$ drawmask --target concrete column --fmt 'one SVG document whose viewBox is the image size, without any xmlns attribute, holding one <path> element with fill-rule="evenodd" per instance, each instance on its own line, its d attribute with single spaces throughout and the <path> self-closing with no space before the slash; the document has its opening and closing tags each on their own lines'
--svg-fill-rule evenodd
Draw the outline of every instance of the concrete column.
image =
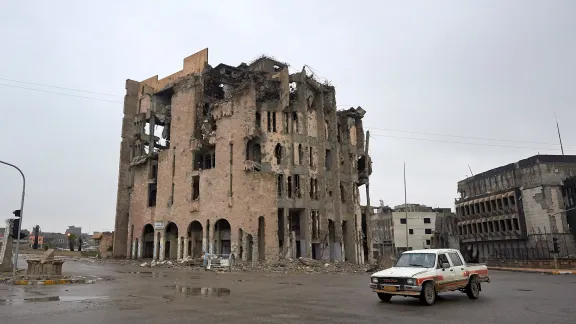
<svg viewBox="0 0 576 324">
<path fill-rule="evenodd" d="M 216 231 L 215 222 L 214 224 L 210 229 L 210 240 L 209 245 L 210 253 L 213 254 L 218 254 L 219 252 L 217 245 Z"/>
<path fill-rule="evenodd" d="M 176 260 L 180 260 L 181 252 L 182 251 L 184 247 L 182 245 L 182 241 L 184 241 L 180 238 L 177 238 L 177 245 Z"/>
<path fill-rule="evenodd" d="M 301 253 L 303 257 L 310 258 L 312 257 L 311 239 L 312 225 L 310 213 L 312 211 L 308 208 L 306 208 L 301 215 L 300 223 L 301 233 Z"/>
<path fill-rule="evenodd" d="M 137 259 L 137 240 L 133 239 L 131 246 L 132 251 L 131 254 L 131 259 Z"/>
<path fill-rule="evenodd" d="M 159 259 L 160 261 L 164 261 L 165 259 L 165 245 L 166 235 L 165 233 L 161 233 L 160 239 L 159 254 Z"/>
<path fill-rule="evenodd" d="M 283 213 L 283 219 L 284 227 L 283 232 L 284 236 L 283 239 L 283 243 L 282 254 L 283 258 L 287 258 L 291 256 L 290 251 L 290 234 L 291 236 L 289 229 L 290 227 L 288 221 L 289 210 L 288 208 L 284 208 Z"/>
<path fill-rule="evenodd" d="M 190 254 L 189 247 L 189 238 L 184 238 L 184 245 L 183 249 L 184 249 L 183 255 L 184 259 L 188 258 L 189 252 Z"/>
<path fill-rule="evenodd" d="M 255 265 L 258 263 L 259 259 L 259 251 L 258 246 L 259 246 L 258 242 L 259 238 L 258 235 L 254 235 L 253 237 L 252 256 L 252 264 Z"/>
<path fill-rule="evenodd" d="M 209 241 L 208 243 L 206 236 L 204 235 L 202 239 L 202 252 L 207 252 L 208 250 L 208 245 Z"/>
<path fill-rule="evenodd" d="M 337 249 L 336 253 L 339 254 L 336 259 L 338 261 L 344 261 L 345 259 L 344 242 L 344 238 L 342 230 L 342 222 L 341 220 L 337 222 L 335 222 L 336 244 L 336 249 Z"/>
<path fill-rule="evenodd" d="M 138 241 L 137 244 L 137 259 L 142 259 L 142 257 L 143 251 L 142 253 L 143 245 L 143 236 L 141 236 Z"/>
<path fill-rule="evenodd" d="M 157 256 L 158 254 L 158 237 L 157 232 L 154 232 L 154 237 L 153 254 L 153 260 L 158 260 Z"/>
<path fill-rule="evenodd" d="M 234 260 L 237 260 L 238 258 L 238 249 L 239 251 L 238 244 L 238 234 L 236 230 L 235 232 L 231 226 L 230 236 L 231 246 L 231 250 L 230 252 L 232 256 L 233 254 Z"/>
<path fill-rule="evenodd" d="M 248 260 L 249 247 L 248 236 L 248 235 L 244 230 L 243 235 L 242 243 L 243 247 L 242 248 L 243 252 L 241 257 L 244 262 Z"/>
</svg>

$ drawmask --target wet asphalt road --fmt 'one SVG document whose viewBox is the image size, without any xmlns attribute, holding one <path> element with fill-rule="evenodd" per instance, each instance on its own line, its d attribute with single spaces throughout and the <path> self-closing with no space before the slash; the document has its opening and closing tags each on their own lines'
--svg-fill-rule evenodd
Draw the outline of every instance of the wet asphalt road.
<svg viewBox="0 0 576 324">
<path fill-rule="evenodd" d="M 381 303 L 375 294 L 369 290 L 369 275 L 295 275 L 236 273 L 220 273 L 166 269 L 149 269 L 127 266 L 105 265 L 88 265 L 75 261 L 68 261 L 63 265 L 66 273 L 103 276 L 111 280 L 89 285 L 22 286 L 0 285 L 0 323 L 40 322 L 44 324 L 81 323 L 85 324 L 100 323 L 384 323 L 388 322 L 412 324 L 419 323 L 518 323 L 575 323 L 576 276 L 564 275 L 557 276 L 503 272 L 491 272 L 492 284 L 484 284 L 480 299 L 471 301 L 462 293 L 444 293 L 434 306 L 422 307 L 415 298 L 394 297 L 391 303 Z"/>
</svg>

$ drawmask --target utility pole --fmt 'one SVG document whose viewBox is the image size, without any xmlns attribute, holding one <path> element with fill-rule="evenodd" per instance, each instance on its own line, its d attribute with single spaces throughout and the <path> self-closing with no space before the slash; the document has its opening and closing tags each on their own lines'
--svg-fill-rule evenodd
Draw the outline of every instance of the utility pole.
<svg viewBox="0 0 576 324">
<path fill-rule="evenodd" d="M 562 142 L 559 126 L 556 115 L 555 113 L 555 118 L 557 127 L 557 131 L 558 133 L 559 139 L 562 155 L 564 155 L 563 145 Z"/>
<path fill-rule="evenodd" d="M 367 251 L 368 255 L 364 257 L 370 262 L 368 263 L 373 263 L 373 257 L 371 252 L 372 246 L 372 228 L 371 224 L 372 218 L 372 210 L 370 202 L 369 184 L 370 170 L 369 147 L 370 132 L 368 130 L 366 133 L 365 156 L 365 167 L 367 175 L 366 186 L 366 200 L 367 204 L 366 211 L 366 238 Z M 363 244 L 362 249 L 365 248 Z"/>
<path fill-rule="evenodd" d="M 10 166 L 16 169 L 21 174 L 23 181 L 22 193 L 21 197 L 20 216 L 20 222 L 18 222 L 17 236 L 16 241 L 16 246 L 14 259 L 13 266 L 13 277 L 15 278 L 16 277 L 18 257 L 19 252 L 20 238 L 20 233 L 22 224 L 23 214 L 25 195 L 25 188 L 26 182 L 24 174 L 21 170 L 21 169 L 14 165 L 0 160 L 0 163 Z"/>
<path fill-rule="evenodd" d="M 406 234 L 406 250 L 408 251 L 409 246 L 409 242 L 408 231 L 409 233 L 408 226 L 408 213 L 407 198 L 406 179 L 406 166 L 404 161 L 404 188 L 405 204 L 404 206 L 405 210 L 405 214 Z"/>
</svg>

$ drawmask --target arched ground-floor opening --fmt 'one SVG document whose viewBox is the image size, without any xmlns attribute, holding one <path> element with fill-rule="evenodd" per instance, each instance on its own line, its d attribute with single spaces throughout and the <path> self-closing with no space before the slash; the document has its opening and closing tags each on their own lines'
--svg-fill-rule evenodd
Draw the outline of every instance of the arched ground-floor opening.
<svg viewBox="0 0 576 324">
<path fill-rule="evenodd" d="M 258 252 L 260 262 L 265 260 L 265 221 L 263 216 L 258 217 Z"/>
<path fill-rule="evenodd" d="M 178 233 L 178 228 L 176 224 L 171 221 L 166 228 L 165 232 L 164 259 L 177 259 Z"/>
<path fill-rule="evenodd" d="M 303 215 L 304 209 L 297 209 L 289 209 L 288 218 L 288 223 L 289 227 L 288 232 L 288 242 L 286 242 L 287 245 L 291 250 L 289 254 L 292 257 L 298 258 L 306 255 L 306 245 L 304 232 L 300 229 L 308 227 L 302 225 L 306 220 Z"/>
<path fill-rule="evenodd" d="M 202 256 L 203 234 L 203 229 L 202 224 L 198 221 L 192 221 L 188 227 L 187 235 L 188 233 L 188 238 L 187 257 L 198 258 Z"/>
<path fill-rule="evenodd" d="M 328 220 L 328 242 L 330 254 L 330 261 L 334 261 L 335 259 L 335 244 L 336 240 L 335 225 L 333 220 Z"/>
<path fill-rule="evenodd" d="M 244 256 L 243 253 L 245 250 L 244 241 L 244 232 L 240 227 L 238 230 L 238 259 L 240 260 L 244 260 Z"/>
<path fill-rule="evenodd" d="M 214 235 L 215 248 L 214 250 L 216 254 L 226 256 L 231 254 L 231 227 L 229 222 L 225 219 L 220 219 L 213 225 L 215 226 Z"/>
<path fill-rule="evenodd" d="M 252 235 L 248 234 L 246 237 L 246 252 L 245 250 L 246 256 L 246 261 L 252 261 L 253 247 L 253 239 Z"/>
<path fill-rule="evenodd" d="M 145 258 L 153 258 L 154 248 L 154 229 L 152 225 L 151 224 L 147 224 L 144 226 L 142 240 L 142 257 Z M 137 247 L 138 249 L 138 244 Z"/>
</svg>

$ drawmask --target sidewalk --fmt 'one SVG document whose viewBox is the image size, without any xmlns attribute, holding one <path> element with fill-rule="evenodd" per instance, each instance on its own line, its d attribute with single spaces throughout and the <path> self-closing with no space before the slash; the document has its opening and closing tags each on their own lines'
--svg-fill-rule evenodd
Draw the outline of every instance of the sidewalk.
<svg viewBox="0 0 576 324">
<path fill-rule="evenodd" d="M 523 268 L 519 268 L 497 267 L 488 267 L 489 270 L 510 271 L 515 272 L 538 273 L 547 274 L 569 274 L 576 275 L 576 270 L 560 269 L 561 270 L 549 269 L 545 269 Z"/>
</svg>

